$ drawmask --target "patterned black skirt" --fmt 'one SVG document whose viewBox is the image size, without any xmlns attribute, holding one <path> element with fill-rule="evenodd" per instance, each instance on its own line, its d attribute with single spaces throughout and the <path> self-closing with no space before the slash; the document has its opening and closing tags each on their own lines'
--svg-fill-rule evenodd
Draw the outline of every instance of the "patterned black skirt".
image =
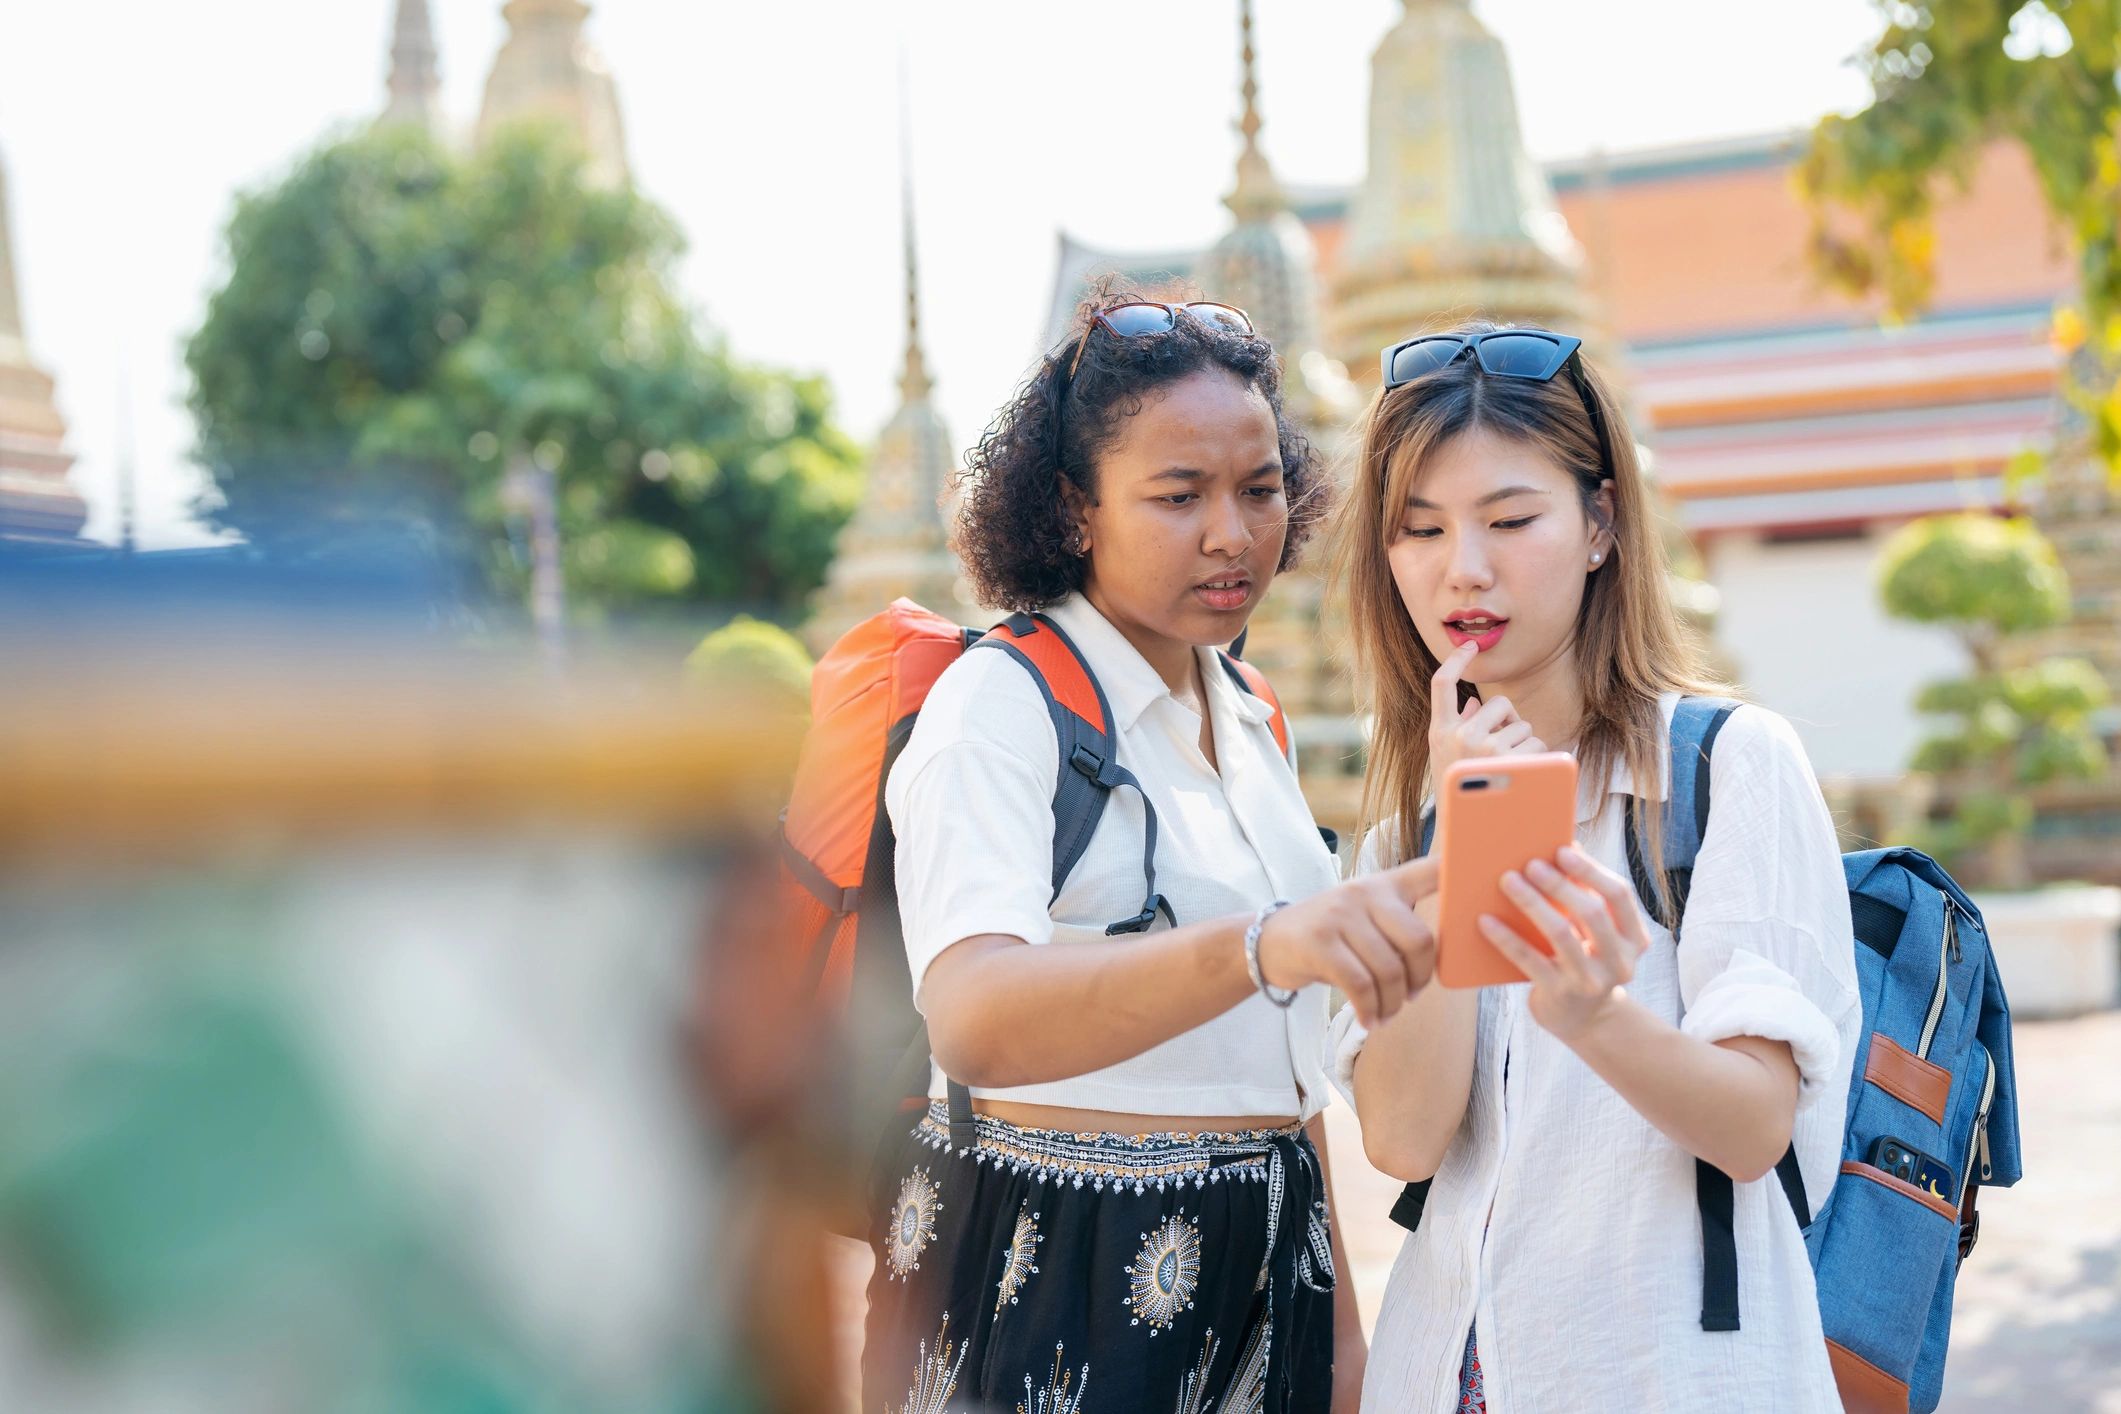
<svg viewBox="0 0 2121 1414">
<path fill-rule="evenodd" d="M 1326 1410 L 1331 1400 L 1333 1270 L 1325 1193 L 1316 1152 L 1300 1128 L 1140 1137 L 1022 1128 L 980 1115 L 972 1153 L 951 1149 L 946 1112 L 939 1103 L 880 1156 L 871 1240 L 878 1262 L 869 1289 L 862 1410 L 906 1414 L 1016 1410 L 1024 1414 L 1074 1414 L 1093 1408 L 1200 1414 Z"/>
</svg>

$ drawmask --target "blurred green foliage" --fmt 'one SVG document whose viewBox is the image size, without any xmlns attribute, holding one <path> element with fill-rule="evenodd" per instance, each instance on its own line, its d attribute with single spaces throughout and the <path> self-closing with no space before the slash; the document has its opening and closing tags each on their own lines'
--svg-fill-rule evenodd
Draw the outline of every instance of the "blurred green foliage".
<svg viewBox="0 0 2121 1414">
<path fill-rule="evenodd" d="M 681 239 L 668 217 L 635 191 L 590 184 L 571 148 L 533 129 L 512 134 L 471 158 L 452 157 L 418 133 L 396 128 L 324 145 L 275 188 L 241 198 L 227 232 L 229 273 L 187 349 L 199 451 L 219 499 L 201 510 L 258 542 L 295 542 L 402 507 L 447 533 L 467 534 L 493 587 L 516 594 L 528 580 L 507 473 L 535 465 L 556 473 L 569 596 L 589 608 L 705 600 L 790 615 L 821 580 L 837 532 L 858 496 L 857 448 L 834 427 L 823 382 L 745 366 L 707 334 L 673 289 Z"/>
<path fill-rule="evenodd" d="M 1858 58 L 1873 86 L 1873 102 L 1854 116 L 1829 116 L 1819 123 L 1799 178 L 1813 209 L 1812 260 L 1824 277 L 1855 294 L 1880 292 L 1894 316 L 1910 316 L 1930 301 L 1936 272 L 1935 204 L 1954 187 L 1964 190 L 1984 149 L 1997 141 L 2020 149 L 2030 161 L 2048 210 L 2076 248 L 2082 309 L 2061 311 L 2056 332 L 2065 352 L 2084 354 L 2076 397 L 2091 423 L 2093 447 L 2121 485 L 2121 222 L 2121 88 L 2117 88 L 2117 55 L 2121 55 L 2121 0 L 1872 0 L 1885 25 L 1876 43 Z"/>
<path fill-rule="evenodd" d="M 2027 875 L 2021 840 L 2034 815 L 2029 790 L 2055 781 L 2097 779 L 2107 767 L 2106 752 L 2089 721 L 2110 695 L 2096 667 L 2078 658 L 2054 658 L 2028 666 L 2006 666 L 2001 649 L 2006 637 L 2063 622 L 2069 611 L 2068 583 L 2053 548 L 2029 521 L 1968 514 L 1925 518 L 1905 527 L 1889 540 L 1881 555 L 1879 585 L 1887 612 L 1905 620 L 1949 625 L 1959 633 L 1976 667 L 1970 676 L 1927 684 L 1916 696 L 1917 710 L 1945 724 L 1918 744 L 1909 767 L 1952 783 L 1950 814 L 1924 824 L 1917 844 L 1955 869 L 1972 862 L 2001 887 L 2021 887 Z"/>
</svg>

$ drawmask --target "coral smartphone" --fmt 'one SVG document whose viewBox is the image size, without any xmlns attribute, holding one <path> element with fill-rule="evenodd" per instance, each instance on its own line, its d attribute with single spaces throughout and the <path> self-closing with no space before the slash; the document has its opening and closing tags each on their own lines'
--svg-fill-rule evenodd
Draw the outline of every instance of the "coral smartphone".
<svg viewBox="0 0 2121 1414">
<path fill-rule="evenodd" d="M 1501 876 L 1511 869 L 1521 870 L 1534 858 L 1552 859 L 1574 836 L 1577 770 L 1573 756 L 1559 752 L 1462 760 L 1446 770 L 1439 788 L 1436 844 L 1441 860 L 1438 905 L 1438 980 L 1447 987 L 1466 988 L 1521 982 L 1525 975 L 1494 948 L 1476 925 L 1482 913 L 1495 915 L 1542 949 L 1545 938 L 1501 891 Z"/>
</svg>

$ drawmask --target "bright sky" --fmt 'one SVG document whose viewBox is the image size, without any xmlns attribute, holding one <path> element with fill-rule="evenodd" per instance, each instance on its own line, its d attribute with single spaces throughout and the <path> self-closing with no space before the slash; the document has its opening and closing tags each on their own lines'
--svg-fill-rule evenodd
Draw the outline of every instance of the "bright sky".
<svg viewBox="0 0 2121 1414">
<path fill-rule="evenodd" d="M 635 178 L 688 232 L 687 291 L 742 356 L 827 375 L 849 431 L 866 441 L 892 409 L 900 344 L 897 47 L 908 51 L 928 356 L 954 436 L 969 445 L 1036 353 L 1052 291 L 1058 232 L 1119 249 L 1206 245 L 1221 231 L 1237 142 L 1236 0 L 814 0 L 737 4 L 674 0 L 599 0 L 588 31 L 618 77 Z M 33 354 L 56 376 L 94 537 L 116 536 L 116 468 L 130 420 L 143 544 L 195 542 L 186 506 L 198 490 L 180 349 L 223 271 L 221 236 L 235 193 L 273 181 L 322 136 L 363 123 L 381 106 L 393 0 L 0 0 L 0 156 L 7 164 L 25 321 Z M 1868 96 L 1848 59 L 1877 32 L 1871 0 L 1783 0 L 1742 5 L 1683 0 L 1477 0 L 1476 11 L 1508 44 L 1526 144 L 1542 158 L 1795 127 Z M 1265 151 L 1286 183 L 1355 182 L 1364 170 L 1369 51 L 1400 13 L 1399 0 L 1257 0 Z M 503 27 L 498 0 L 432 0 L 449 112 L 467 130 Z"/>
</svg>

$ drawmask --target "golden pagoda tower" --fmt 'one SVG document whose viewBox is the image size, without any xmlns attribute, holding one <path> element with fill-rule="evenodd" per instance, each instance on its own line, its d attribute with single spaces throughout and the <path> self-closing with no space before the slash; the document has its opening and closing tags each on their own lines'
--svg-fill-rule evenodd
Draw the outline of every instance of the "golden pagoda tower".
<svg viewBox="0 0 2121 1414">
<path fill-rule="evenodd" d="M 1293 212 L 1258 140 L 1261 129 L 1252 0 L 1239 0 L 1241 149 L 1233 189 L 1225 201 L 1236 222 L 1202 258 L 1193 277 L 1206 297 L 1242 307 L 1252 316 L 1257 331 L 1273 343 L 1282 362 L 1285 405 L 1332 466 L 1345 446 L 1360 400 L 1343 367 L 1320 349 L 1317 257 L 1309 233 Z M 1341 667 L 1343 634 L 1334 621 L 1319 569 L 1325 547 L 1315 539 L 1305 563 L 1279 578 L 1250 621 L 1243 652 L 1269 676 L 1290 717 L 1314 811 L 1333 824 L 1353 814 L 1354 805 L 1341 799 L 1359 773 L 1354 751 L 1360 739 L 1347 677 Z"/>
<path fill-rule="evenodd" d="M 1582 332 L 1586 310 L 1580 283 L 1581 258 L 1542 172 L 1523 148 L 1506 52 L 1501 43 L 1473 14 L 1469 0 L 1403 0 L 1405 13 L 1372 54 L 1368 171 L 1352 202 L 1345 269 L 1337 283 L 1331 346 L 1365 387 L 1375 387 L 1380 349 L 1425 327 L 1468 316 Z"/>
<path fill-rule="evenodd" d="M 834 559 L 805 632 L 813 650 L 821 653 L 851 626 L 903 595 L 943 615 L 969 620 L 978 616 L 949 540 L 947 500 L 957 465 L 952 440 L 932 397 L 933 385 L 922 350 L 913 197 L 909 160 L 904 181 L 903 222 L 905 293 L 905 340 L 898 407 L 881 432 L 868 462 L 862 500 L 837 539 Z"/>
<path fill-rule="evenodd" d="M 1472 14 L 1471 0 L 1403 0 L 1404 14 L 1372 54 L 1367 173 L 1352 199 L 1344 269 L 1335 283 L 1330 345 L 1366 390 L 1378 386 L 1380 350 L 1414 333 L 1475 318 L 1568 331 L 1584 338 L 1611 375 L 1617 375 L 1615 351 L 1606 349 L 1581 283 L 1582 257 L 1556 205 L 1546 176 L 1523 147 L 1508 60 L 1501 41 Z M 1717 596 L 1696 578 L 1699 558 L 1669 515 L 1659 531 L 1674 565 L 1669 588 L 1683 619 L 1715 654 L 1712 632 Z M 1351 818 L 1358 801 L 1352 788 L 1314 773 L 1306 777 L 1306 793 L 1322 822 L 1338 827 Z"/>
<path fill-rule="evenodd" d="M 1316 253 L 1308 231 L 1294 213 L 1258 141 L 1260 130 L 1252 0 L 1240 0 L 1241 116 L 1236 126 L 1243 139 L 1233 189 L 1223 201 L 1235 218 L 1235 225 L 1203 256 L 1194 277 L 1206 297 L 1243 307 L 1281 355 L 1286 406 L 1319 438 L 1337 444 L 1356 409 L 1356 395 L 1343 370 L 1320 350 Z"/>
<path fill-rule="evenodd" d="M 445 125 L 441 108 L 438 53 L 433 36 L 428 0 L 398 0 L 390 52 L 391 65 L 387 82 L 388 98 L 379 122 L 420 128 L 439 138 L 444 134 Z"/>
<path fill-rule="evenodd" d="M 502 11 L 510 29 L 487 78 L 476 138 L 482 146 L 507 127 L 526 122 L 552 123 L 576 138 L 586 155 L 592 179 L 607 186 L 623 186 L 630 178 L 616 85 L 608 68 L 582 34 L 591 7 L 582 0 L 507 0 Z"/>
<path fill-rule="evenodd" d="M 86 504 L 67 482 L 73 458 L 64 448 L 66 425 L 54 402 L 55 381 L 32 361 L 25 337 L 13 254 L 5 168 L 0 164 L 0 540 L 49 544 L 76 544 L 87 514 Z"/>
</svg>

